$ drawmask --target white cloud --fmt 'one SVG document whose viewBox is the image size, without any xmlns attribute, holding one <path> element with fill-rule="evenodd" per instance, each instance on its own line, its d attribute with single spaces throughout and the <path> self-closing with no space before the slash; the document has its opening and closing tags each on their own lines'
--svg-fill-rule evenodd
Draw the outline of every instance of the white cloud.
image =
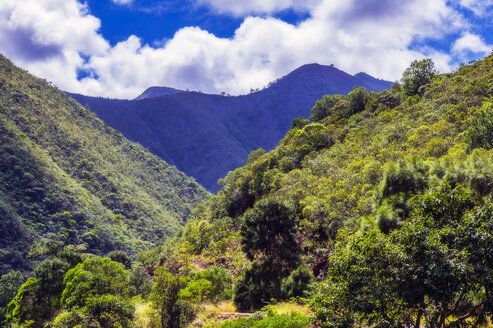
<svg viewBox="0 0 493 328">
<path fill-rule="evenodd" d="M 447 0 L 412 0 L 397 3 L 392 0 L 356 0 L 344 1 L 320 0 L 310 8 L 310 17 L 296 26 L 271 17 L 247 17 L 231 38 L 219 38 L 199 28 L 184 27 L 165 43 L 152 46 L 145 44 L 135 35 L 111 47 L 98 32 L 100 24 L 98 19 L 88 14 L 86 7 L 74 0 L 3 0 L 0 4 L 0 48 L 17 63 L 39 76 L 50 79 L 65 90 L 87 94 L 126 98 L 132 98 L 154 84 L 216 93 L 224 91 L 236 94 L 248 92 L 252 88 L 260 87 L 302 65 L 311 62 L 334 65 L 352 74 L 362 71 L 387 80 L 397 80 L 412 60 L 429 56 L 435 60 L 437 68 L 443 71 L 451 70 L 451 55 L 428 48 L 409 50 L 414 41 L 441 37 L 464 29 L 466 25 L 462 17 L 449 6 Z M 239 13 L 248 9 L 247 5 L 258 1 L 200 0 L 220 5 L 230 3 L 229 11 Z M 257 2 L 264 11 L 279 10 L 296 2 L 291 0 L 267 1 Z M 77 69 L 90 71 L 89 77 L 77 81 Z"/>
<path fill-rule="evenodd" d="M 56 0 L 1 0 L 0 5 L 0 48 L 3 54 L 14 60 L 16 64 L 28 69 L 32 73 L 56 82 L 65 88 L 76 89 L 79 85 L 76 76 L 76 71 L 83 63 L 82 55 L 88 56 L 106 53 L 109 47 L 108 42 L 96 32 L 100 26 L 100 21 L 96 17 L 89 15 L 86 6 L 76 1 Z"/>
<path fill-rule="evenodd" d="M 120 5 L 127 5 L 133 2 L 133 0 L 110 0 L 114 3 Z"/>
<path fill-rule="evenodd" d="M 463 34 L 460 38 L 455 41 L 452 47 L 452 51 L 459 54 L 462 54 L 466 52 L 478 53 L 487 54 L 493 50 L 493 45 L 488 45 L 484 42 L 480 36 L 468 32 Z"/>
<path fill-rule="evenodd" d="M 475 15 L 480 16 L 486 16 L 491 15 L 491 10 L 493 6 L 493 0 L 460 0 L 460 5 L 474 12 Z"/>
<path fill-rule="evenodd" d="M 242 16 L 250 14 L 269 14 L 287 9 L 302 10 L 308 10 L 313 8 L 317 4 L 321 2 L 321 0 L 305 0 L 301 1 L 295 0 L 197 0 L 198 5 L 204 5 L 220 13 L 231 14 L 237 16 Z"/>
</svg>

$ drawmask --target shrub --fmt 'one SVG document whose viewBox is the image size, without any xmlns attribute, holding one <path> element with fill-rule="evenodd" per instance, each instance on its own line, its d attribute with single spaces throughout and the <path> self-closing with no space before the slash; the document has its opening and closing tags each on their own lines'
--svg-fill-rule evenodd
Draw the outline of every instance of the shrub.
<svg viewBox="0 0 493 328">
<path fill-rule="evenodd" d="M 493 103 L 489 102 L 482 107 L 479 111 L 475 112 L 470 121 L 469 126 L 465 133 L 466 138 L 469 146 L 469 151 L 476 148 L 493 149 Z"/>
<path fill-rule="evenodd" d="M 301 266 L 292 272 L 289 277 L 283 280 L 282 283 L 281 288 L 284 299 L 296 298 L 300 297 L 305 298 L 309 296 L 308 294 L 310 287 L 314 280 L 313 274 L 311 272 L 306 266 Z"/>
</svg>

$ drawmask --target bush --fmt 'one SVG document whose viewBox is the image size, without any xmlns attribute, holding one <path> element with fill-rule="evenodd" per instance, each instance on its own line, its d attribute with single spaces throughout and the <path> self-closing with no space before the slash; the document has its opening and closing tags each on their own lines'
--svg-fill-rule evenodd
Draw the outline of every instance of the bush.
<svg viewBox="0 0 493 328">
<path fill-rule="evenodd" d="M 205 280 L 210 282 L 210 286 L 207 295 L 206 299 L 211 301 L 216 302 L 229 299 L 232 297 L 232 289 L 233 279 L 231 275 L 225 270 L 218 267 L 214 266 L 198 272 L 194 275 L 193 281 L 200 280 Z"/>
<path fill-rule="evenodd" d="M 469 151 L 476 148 L 493 149 L 493 103 L 489 102 L 482 107 L 479 111 L 475 112 L 470 121 L 469 128 L 466 130 L 465 134 L 469 147 Z"/>
<path fill-rule="evenodd" d="M 301 266 L 292 272 L 290 276 L 282 281 L 281 289 L 284 299 L 297 298 L 307 298 L 309 293 L 310 287 L 314 280 L 313 274 L 311 272 L 306 266 Z"/>
</svg>

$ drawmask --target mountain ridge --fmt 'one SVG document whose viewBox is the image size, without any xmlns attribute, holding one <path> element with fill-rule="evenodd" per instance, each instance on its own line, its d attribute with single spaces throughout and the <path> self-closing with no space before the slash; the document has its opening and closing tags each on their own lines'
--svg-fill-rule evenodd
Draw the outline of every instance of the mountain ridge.
<svg viewBox="0 0 493 328">
<path fill-rule="evenodd" d="M 195 179 L 208 190 L 214 192 L 220 189 L 216 182 L 230 171 L 244 164 L 250 152 L 259 148 L 272 149 L 291 127 L 291 123 L 294 118 L 306 115 L 317 100 L 326 94 L 348 94 L 354 87 L 363 86 L 370 90 L 381 91 L 381 86 L 360 80 L 334 67 L 315 64 L 308 64 L 297 69 L 263 89 L 246 95 L 234 96 L 213 95 L 196 92 L 182 92 L 160 95 L 155 92 L 153 97 L 142 97 L 137 100 L 118 100 L 92 97 L 75 94 L 68 94 L 80 103 L 93 111 L 108 124 L 121 132 L 129 139 L 140 143 L 154 153 Z M 162 89 L 167 93 L 169 89 Z M 391 81 L 386 84 L 390 87 Z"/>
</svg>

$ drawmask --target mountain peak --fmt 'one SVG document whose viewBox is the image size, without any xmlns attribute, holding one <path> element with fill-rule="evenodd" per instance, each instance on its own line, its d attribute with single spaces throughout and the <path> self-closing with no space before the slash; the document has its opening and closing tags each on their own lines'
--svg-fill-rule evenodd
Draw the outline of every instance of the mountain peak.
<svg viewBox="0 0 493 328">
<path fill-rule="evenodd" d="M 175 94 L 185 92 L 185 91 L 168 87 L 160 86 L 154 86 L 147 89 L 140 95 L 133 100 L 140 100 L 144 99 L 157 97 Z"/>
<path fill-rule="evenodd" d="M 241 165 L 251 151 L 260 148 L 270 150 L 281 140 L 291 127 L 292 120 L 297 117 L 308 116 L 316 101 L 326 94 L 347 94 L 355 87 L 363 87 L 372 91 L 378 91 L 390 87 L 391 83 L 375 86 L 370 78 L 357 78 L 334 67 L 313 63 L 302 66 L 280 79 L 272 83 L 266 88 L 250 94 L 236 97 L 225 97 L 194 92 L 186 92 L 164 87 L 151 87 L 139 97 L 140 101 L 118 101 L 99 99 L 74 95 L 80 103 L 87 104 L 101 118 L 111 126 L 120 130 L 130 139 L 140 143 L 162 158 L 196 179 L 209 190 L 215 193 L 218 189 L 217 180 Z"/>
</svg>

